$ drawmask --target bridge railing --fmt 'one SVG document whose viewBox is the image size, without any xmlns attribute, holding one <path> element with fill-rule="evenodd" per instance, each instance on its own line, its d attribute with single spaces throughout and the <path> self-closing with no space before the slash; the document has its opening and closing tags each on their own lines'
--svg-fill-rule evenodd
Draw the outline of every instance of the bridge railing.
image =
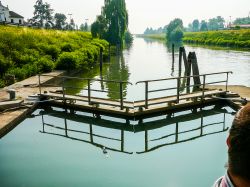
<svg viewBox="0 0 250 187">
<path fill-rule="evenodd" d="M 181 86 L 181 82 L 182 78 L 184 80 L 186 79 L 189 83 L 191 78 L 195 78 L 200 77 L 203 79 L 203 82 L 199 84 L 190 84 L 185 86 L 188 93 L 190 93 L 190 88 L 192 87 L 197 89 L 197 88 L 202 91 L 202 100 L 203 100 L 205 95 L 206 85 L 209 85 L 221 83 L 225 83 L 225 87 L 226 93 L 228 90 L 228 82 L 229 74 L 232 74 L 233 73 L 231 71 L 223 72 L 212 73 L 197 75 L 190 76 L 176 77 L 160 79 L 150 80 L 140 81 L 135 84 L 145 84 L 145 106 L 146 110 L 148 108 L 149 94 L 152 93 L 167 91 L 172 90 L 176 90 L 176 94 L 171 96 L 176 96 L 176 103 L 179 103 L 181 94 L 180 92 Z M 165 81 L 171 81 L 176 80 L 176 87 L 169 87 L 165 88 L 155 89 L 150 90 L 149 88 L 149 84 L 151 83 Z M 221 80 L 217 81 L 207 81 L 207 77 L 209 76 L 213 76 L 214 75 L 226 75 L 226 79 Z M 201 87 L 202 85 L 202 89 Z"/>
<path fill-rule="evenodd" d="M 59 76 L 55 76 L 43 74 L 44 75 L 39 74 L 38 76 L 39 82 L 39 91 L 41 95 L 42 93 L 42 85 L 45 86 L 52 86 L 56 87 L 58 86 L 62 87 L 62 91 L 63 99 L 65 102 L 66 89 L 72 89 L 84 91 L 87 91 L 88 104 L 91 105 L 92 103 L 91 99 L 92 97 L 92 92 L 97 92 L 108 93 L 112 92 L 119 93 L 119 98 L 121 111 L 122 110 L 124 109 L 124 104 L 123 89 L 125 84 L 128 85 L 128 84 L 132 85 L 132 83 L 124 81 L 107 80 L 101 79 L 80 78 L 79 77 Z M 106 83 L 112 83 L 118 85 L 119 85 L 119 92 L 102 89 L 95 89 L 91 87 L 91 86 L 93 82 L 100 82 L 101 84 Z M 87 81 L 87 88 L 81 87 L 72 86 L 68 86 L 66 83 L 66 81 L 70 80 Z M 56 78 L 60 80 L 58 84 L 53 84 L 41 83 L 41 77 L 43 76 Z"/>
</svg>

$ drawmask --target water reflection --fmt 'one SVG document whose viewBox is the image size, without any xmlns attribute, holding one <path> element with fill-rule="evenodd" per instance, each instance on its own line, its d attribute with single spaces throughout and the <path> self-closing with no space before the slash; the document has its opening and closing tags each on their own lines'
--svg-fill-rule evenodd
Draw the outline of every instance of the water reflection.
<svg viewBox="0 0 250 187">
<path fill-rule="evenodd" d="M 77 141 L 87 143 L 99 148 L 119 152 L 129 154 L 139 154 L 151 152 L 163 147 L 195 140 L 206 136 L 225 132 L 229 129 L 226 125 L 226 115 L 228 115 L 228 108 L 222 108 L 208 108 L 204 110 L 200 109 L 199 111 L 195 110 L 192 112 L 186 112 L 178 113 L 174 115 L 170 114 L 166 116 L 141 120 L 135 122 L 133 121 L 110 118 L 103 116 L 91 114 L 77 111 L 61 110 L 61 111 L 56 108 L 52 108 L 40 111 L 40 115 L 42 115 L 42 128 L 41 133 L 51 135 L 58 136 Z M 133 142 L 140 144 L 140 148 L 134 151 L 125 142 L 129 141 L 128 138 L 131 138 L 131 132 L 138 142 Z M 107 130 L 111 130 L 115 132 L 103 135 Z M 99 133 L 94 131 L 99 128 L 103 129 Z M 95 139 L 99 139 L 101 143 L 95 142 Z M 64 122 L 58 123 L 58 119 L 59 119 Z M 139 136 L 142 132 L 145 136 Z M 109 143 L 104 143 L 109 139 Z M 88 135 L 87 139 L 84 135 Z M 49 119 L 54 118 L 54 121 Z"/>
<path fill-rule="evenodd" d="M 119 55 L 118 55 L 112 58 L 113 60 L 108 69 L 108 71 L 102 74 L 104 79 L 109 80 L 123 81 L 128 82 L 129 80 L 129 70 L 128 66 L 125 61 L 124 56 L 123 54 Z M 120 98 L 119 89 L 120 89 L 119 84 L 107 83 L 106 86 L 108 90 L 108 97 L 112 99 L 118 99 Z M 125 98 L 127 94 L 127 84 L 124 84 L 123 88 L 123 97 Z"/>
</svg>

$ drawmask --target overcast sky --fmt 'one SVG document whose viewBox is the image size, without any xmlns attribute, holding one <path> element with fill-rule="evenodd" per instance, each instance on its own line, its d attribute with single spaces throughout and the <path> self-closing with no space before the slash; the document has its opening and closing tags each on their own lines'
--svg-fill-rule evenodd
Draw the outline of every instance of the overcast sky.
<svg viewBox="0 0 250 187">
<path fill-rule="evenodd" d="M 129 28 L 132 33 L 142 33 L 148 27 L 158 28 L 167 24 L 174 18 L 181 18 L 186 26 L 196 18 L 208 20 L 208 19 L 219 15 L 225 18 L 227 22 L 230 20 L 230 16 L 234 19 L 238 17 L 247 17 L 250 11 L 250 0 L 205 0 L 207 1 L 199 0 L 152 0 L 126 0 L 127 5 L 127 9 L 129 13 Z M 88 23 L 92 23 L 101 10 L 101 6 L 104 4 L 104 0 L 43 0 L 49 3 L 55 11 L 55 13 L 73 14 L 72 16 L 77 24 L 85 23 L 85 19 L 88 19 Z M 25 17 L 25 19 L 32 18 L 34 9 L 33 6 L 37 0 L 1 0 L 3 5 L 9 5 L 9 8 Z"/>
</svg>

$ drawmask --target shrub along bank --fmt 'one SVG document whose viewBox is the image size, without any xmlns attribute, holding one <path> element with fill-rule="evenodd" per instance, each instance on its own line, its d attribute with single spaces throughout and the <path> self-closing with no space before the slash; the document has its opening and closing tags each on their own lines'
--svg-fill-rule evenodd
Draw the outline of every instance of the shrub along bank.
<svg viewBox="0 0 250 187">
<path fill-rule="evenodd" d="M 104 58 L 108 58 L 108 44 L 105 40 L 93 39 L 90 33 L 75 31 L 62 31 L 38 29 L 25 28 L 4 26 L 0 26 L 0 88 L 7 84 L 9 75 L 15 75 L 16 80 L 21 80 L 39 73 L 48 72 L 52 71 L 53 69 L 68 70 L 80 69 L 85 70 L 92 66 L 98 59 L 100 48 L 103 48 L 104 52 Z"/>
<path fill-rule="evenodd" d="M 250 48 L 250 29 L 247 29 L 243 30 L 230 30 L 216 31 L 196 32 L 188 32 L 184 34 L 184 36 L 183 41 L 187 43 L 193 43 L 211 45 L 225 46 L 232 47 L 246 48 Z"/>
</svg>

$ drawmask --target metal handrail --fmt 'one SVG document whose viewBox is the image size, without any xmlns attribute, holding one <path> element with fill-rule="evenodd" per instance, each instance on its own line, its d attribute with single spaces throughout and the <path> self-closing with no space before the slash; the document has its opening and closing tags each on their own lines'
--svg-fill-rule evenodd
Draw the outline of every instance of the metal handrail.
<svg viewBox="0 0 250 187">
<path fill-rule="evenodd" d="M 44 76 L 56 78 L 61 78 L 62 80 L 62 84 L 60 85 L 62 88 L 63 99 L 64 103 L 66 103 L 65 94 L 66 96 L 65 89 L 68 86 L 65 86 L 65 80 L 70 79 L 84 80 L 87 81 L 87 89 L 83 89 L 86 90 L 87 90 L 88 94 L 87 96 L 88 98 L 88 102 L 90 106 L 91 104 L 91 91 L 98 92 L 108 93 L 108 91 L 103 90 L 91 89 L 91 82 L 98 81 L 98 82 L 111 83 L 119 84 L 119 92 L 111 92 L 114 93 L 120 93 L 120 109 L 123 110 L 124 108 L 123 88 L 123 84 L 128 84 L 133 85 L 132 83 L 125 81 L 108 80 L 100 79 L 82 78 L 77 77 L 61 76 L 56 76 L 43 74 L 39 74 L 38 76 L 39 82 L 39 91 L 41 95 L 41 76 Z M 78 88 L 71 87 L 69 88 L 76 89 Z M 45 83 L 44 85 L 46 85 Z"/>
<path fill-rule="evenodd" d="M 223 72 L 211 73 L 198 75 L 188 76 L 176 77 L 166 78 L 160 79 L 150 80 L 140 81 L 136 82 L 136 85 L 141 83 L 150 82 L 156 82 L 170 80 L 174 80 L 179 78 L 182 79 L 197 77 L 207 76 L 211 75 L 224 74 L 231 74 L 234 72 L 230 71 L 226 71 L 228 72 Z"/>
<path fill-rule="evenodd" d="M 151 80 L 141 81 L 137 82 L 136 85 L 142 83 L 146 84 L 145 85 L 145 108 L 147 109 L 148 107 L 149 93 L 160 92 L 169 90 L 173 90 L 177 89 L 176 98 L 177 96 L 177 103 L 179 103 L 180 97 L 180 89 L 181 79 L 188 79 L 196 77 L 203 77 L 203 83 L 190 85 L 184 86 L 187 88 L 195 87 L 199 86 L 203 86 L 202 91 L 202 101 L 204 100 L 205 92 L 205 85 L 221 83 L 226 83 L 226 90 L 227 92 L 228 85 L 228 75 L 233 73 L 232 71 L 229 71 L 225 72 L 220 72 L 212 73 L 197 75 L 190 76 L 176 77 L 160 79 Z M 149 90 L 149 83 L 156 82 L 164 81 L 168 81 L 169 80 L 177 80 L 177 87 L 166 88 L 164 89 Z M 227 75 L 227 79 L 222 81 L 220 81 L 210 82 L 206 83 L 206 77 L 212 75 L 218 75 L 221 74 L 225 74 Z"/>
<path fill-rule="evenodd" d="M 51 77 L 58 78 L 73 79 L 84 80 L 88 81 L 88 80 L 92 81 L 96 81 L 110 83 L 118 83 L 122 82 L 121 83 L 133 85 L 132 83 L 127 81 L 113 80 L 98 79 L 88 78 L 81 78 L 77 77 L 63 76 L 57 76 L 42 74 L 38 75 L 40 76 Z"/>
</svg>

